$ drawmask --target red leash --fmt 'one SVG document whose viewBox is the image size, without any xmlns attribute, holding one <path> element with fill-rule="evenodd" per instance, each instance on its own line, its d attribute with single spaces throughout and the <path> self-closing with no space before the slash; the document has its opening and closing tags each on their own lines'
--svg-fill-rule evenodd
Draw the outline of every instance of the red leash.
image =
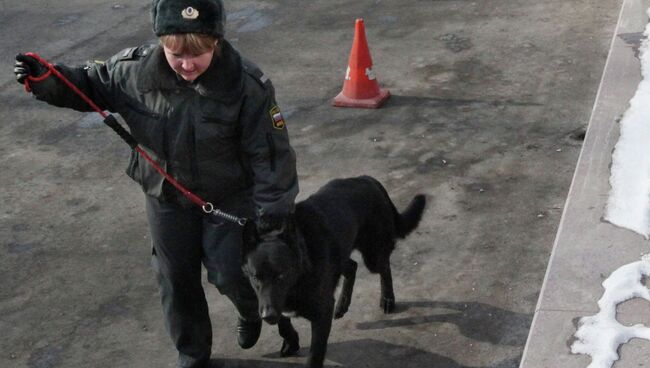
<svg viewBox="0 0 650 368">
<path fill-rule="evenodd" d="M 214 208 L 213 204 L 205 201 L 178 182 L 153 160 L 153 158 L 142 148 L 138 144 L 132 135 L 122 127 L 114 116 L 107 113 L 101 109 L 86 95 L 76 86 L 71 82 L 51 64 L 37 54 L 29 52 L 24 54 L 34 58 L 47 68 L 48 72 L 38 77 L 28 76 L 24 83 L 27 92 L 31 92 L 31 87 L 29 82 L 39 82 L 44 80 L 53 74 L 57 77 L 87 103 L 90 107 L 104 118 L 104 123 L 114 130 L 131 148 L 135 150 L 147 161 L 151 164 L 153 168 L 178 190 L 192 202 L 201 207 L 203 211 L 236 223 L 242 226 L 246 224 L 247 219 L 225 213 L 218 209 Z"/>
</svg>

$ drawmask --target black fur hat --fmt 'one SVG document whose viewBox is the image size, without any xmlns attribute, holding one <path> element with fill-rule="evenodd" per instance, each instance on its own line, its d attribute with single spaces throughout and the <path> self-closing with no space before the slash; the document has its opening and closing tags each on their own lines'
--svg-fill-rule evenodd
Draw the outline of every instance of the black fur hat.
<svg viewBox="0 0 650 368">
<path fill-rule="evenodd" d="M 199 33 L 222 37 L 225 31 L 225 26 L 226 16 L 222 0 L 153 0 L 152 7 L 152 17 L 154 33 L 158 36 L 181 33 Z"/>
</svg>

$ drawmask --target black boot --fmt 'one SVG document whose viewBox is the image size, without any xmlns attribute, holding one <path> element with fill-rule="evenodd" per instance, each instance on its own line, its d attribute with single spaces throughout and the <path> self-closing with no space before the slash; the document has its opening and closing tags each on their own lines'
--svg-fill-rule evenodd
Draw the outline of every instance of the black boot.
<svg viewBox="0 0 650 368">
<path fill-rule="evenodd" d="M 261 319 L 249 321 L 244 320 L 240 317 L 237 324 L 238 340 L 239 345 L 243 349 L 247 349 L 251 348 L 255 345 L 259 338 L 261 331 L 262 322 Z"/>
</svg>

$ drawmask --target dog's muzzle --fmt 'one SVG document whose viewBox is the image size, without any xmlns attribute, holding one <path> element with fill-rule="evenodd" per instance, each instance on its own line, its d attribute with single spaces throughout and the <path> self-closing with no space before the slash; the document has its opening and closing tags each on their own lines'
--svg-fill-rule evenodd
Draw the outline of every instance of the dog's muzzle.
<svg viewBox="0 0 650 368">
<path fill-rule="evenodd" d="M 280 316 L 280 315 L 273 307 L 268 306 L 264 307 L 263 307 L 260 314 L 263 320 L 268 323 L 272 325 L 274 325 L 278 323 Z"/>
</svg>

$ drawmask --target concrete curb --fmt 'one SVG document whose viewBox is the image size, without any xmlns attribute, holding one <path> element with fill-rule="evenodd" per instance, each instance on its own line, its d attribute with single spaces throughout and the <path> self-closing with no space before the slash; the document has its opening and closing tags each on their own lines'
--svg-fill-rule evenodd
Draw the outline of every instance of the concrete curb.
<svg viewBox="0 0 650 368">
<path fill-rule="evenodd" d="M 588 366 L 591 357 L 571 354 L 569 348 L 578 318 L 597 313 L 598 309 L 597 302 L 603 294 L 602 282 L 609 274 L 621 266 L 639 260 L 641 254 L 650 253 L 650 248 L 642 236 L 601 221 L 610 188 L 609 182 L 611 154 L 619 135 L 617 122 L 626 110 L 641 78 L 639 61 L 629 40 L 631 35 L 642 33 L 648 21 L 646 10 L 650 5 L 650 0 L 627 0 L 623 3 L 584 142 L 569 192 L 524 352 L 520 368 L 559 367 L 567 368 Z M 621 356 L 615 367 L 638 367 L 650 361 L 650 351 L 647 347 L 647 341 L 634 341 L 618 349 Z M 621 323 L 649 323 L 648 305 L 633 300 L 619 305 L 618 318 Z"/>
</svg>

